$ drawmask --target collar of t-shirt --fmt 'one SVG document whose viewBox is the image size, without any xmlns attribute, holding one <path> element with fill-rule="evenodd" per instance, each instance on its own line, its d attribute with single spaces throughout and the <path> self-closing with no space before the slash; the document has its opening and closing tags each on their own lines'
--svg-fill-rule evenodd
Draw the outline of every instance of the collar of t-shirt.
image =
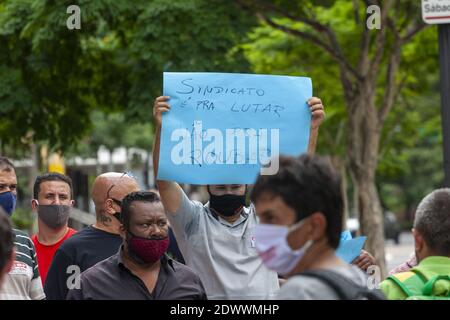
<svg viewBox="0 0 450 320">
<path fill-rule="evenodd" d="M 49 245 L 42 243 L 39 239 L 38 233 L 37 232 L 34 236 L 38 244 L 43 247 L 58 247 L 66 240 L 71 236 L 76 233 L 76 230 L 73 229 L 69 227 L 68 228 L 66 232 L 62 238 L 55 243 Z"/>
</svg>

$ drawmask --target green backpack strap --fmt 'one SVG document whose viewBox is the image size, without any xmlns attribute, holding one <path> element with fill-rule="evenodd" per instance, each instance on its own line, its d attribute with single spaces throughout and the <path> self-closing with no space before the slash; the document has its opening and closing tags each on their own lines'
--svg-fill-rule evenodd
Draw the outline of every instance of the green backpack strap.
<svg viewBox="0 0 450 320">
<path fill-rule="evenodd" d="M 392 275 L 387 278 L 396 283 L 399 288 L 409 297 L 420 295 L 422 295 L 422 290 L 427 281 L 421 276 L 413 272 L 407 272 L 401 274 L 401 279 L 396 275 Z"/>
<path fill-rule="evenodd" d="M 448 275 L 438 275 L 433 277 L 425 284 L 425 285 L 423 288 L 422 294 L 426 296 L 432 296 L 433 294 L 433 290 L 435 283 L 439 280 L 446 280 L 450 281 L 450 276 Z M 450 297 L 450 291 L 449 294 L 446 296 Z"/>
</svg>

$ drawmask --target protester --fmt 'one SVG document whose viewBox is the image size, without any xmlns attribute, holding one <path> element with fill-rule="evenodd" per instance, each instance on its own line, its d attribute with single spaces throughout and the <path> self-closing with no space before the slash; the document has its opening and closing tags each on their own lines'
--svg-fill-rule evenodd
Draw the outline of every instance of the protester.
<svg viewBox="0 0 450 320">
<path fill-rule="evenodd" d="M 167 254 L 170 258 L 174 260 L 183 264 L 185 264 L 185 261 L 179 248 L 177 243 L 176 238 L 170 225 L 170 223 L 168 220 L 169 232 L 169 248 Z M 153 192 L 157 194 L 159 198 L 160 196 L 159 191 L 156 189 L 151 188 L 147 191 L 152 192 Z"/>
<path fill-rule="evenodd" d="M 365 274 L 357 267 L 346 263 L 336 256 L 335 251 L 339 244 L 342 231 L 343 211 L 343 197 L 341 191 L 340 177 L 327 160 L 316 156 L 305 155 L 298 158 L 280 156 L 279 171 L 274 175 L 261 175 L 256 182 L 251 194 L 251 198 L 261 222 L 255 228 L 256 248 L 262 260 L 267 267 L 285 276 L 288 280 L 281 288 L 278 299 L 356 299 L 383 297 L 369 291 L 366 287 L 367 279 Z"/>
<path fill-rule="evenodd" d="M 120 220 L 121 204 L 122 199 L 129 193 L 139 190 L 139 186 L 136 180 L 126 173 L 120 173 L 110 172 L 102 174 L 95 179 L 92 188 L 92 198 L 95 206 L 96 216 L 96 223 L 83 229 L 64 242 L 57 251 L 48 272 L 44 288 L 48 299 L 53 300 L 61 300 L 65 299 L 70 286 L 77 284 L 77 275 L 91 267 L 97 263 L 116 254 L 122 242 L 120 235 L 120 228 L 121 224 Z"/>
<path fill-rule="evenodd" d="M 180 248 L 187 265 L 198 273 L 205 287 L 208 299 L 262 299 L 275 296 L 279 290 L 278 275 L 264 266 L 255 249 L 254 230 L 257 220 L 253 205 L 246 207 L 246 198 L 247 186 L 238 184 L 226 185 L 209 185 L 208 190 L 210 197 L 210 201 L 204 205 L 199 202 L 189 200 L 180 186 L 175 182 L 157 180 L 157 185 L 166 211 Z M 153 156 L 155 177 L 158 170 L 162 113 L 170 111 L 169 97 L 164 96 L 156 98 L 153 111 L 156 127 L 155 142 Z M 308 102 L 312 115 L 309 151 L 314 152 L 319 127 L 324 117 L 324 110 L 321 100 L 317 98 L 311 98 Z"/>
<path fill-rule="evenodd" d="M 34 184 L 33 193 L 33 198 L 31 202 L 33 211 L 37 212 L 38 218 L 38 232 L 31 238 L 34 244 L 36 249 L 38 264 L 42 282 L 44 285 L 47 273 L 56 251 L 62 245 L 61 244 L 77 232 L 73 229 L 68 227 L 68 222 L 72 208 L 74 204 L 73 196 L 72 183 L 70 177 L 57 173 L 47 173 L 37 177 Z"/>
<path fill-rule="evenodd" d="M 10 217 L 14 211 L 16 206 L 17 196 L 17 179 L 14 167 L 11 161 L 5 157 L 0 156 L 0 206 Z"/>
<path fill-rule="evenodd" d="M 10 271 L 6 274 L 2 288 L 0 288 L 0 300 L 40 300 L 45 298 L 39 273 L 35 249 L 33 243 L 26 233 L 13 228 L 15 253 L 15 258 Z M 15 209 L 17 193 L 17 178 L 14 167 L 11 161 L 4 157 L 0 157 L 0 205 L 6 212 L 11 217 Z"/>
<path fill-rule="evenodd" d="M 82 273 L 80 287 L 69 291 L 67 299 L 80 300 L 175 300 L 195 300 L 206 299 L 205 291 L 199 277 L 189 268 L 169 258 L 165 254 L 169 246 L 168 226 L 166 214 L 158 196 L 152 192 L 133 192 L 125 197 L 122 203 L 122 217 L 123 225 L 121 231 L 123 243 L 117 254 L 97 264 L 88 270 Z"/>
<path fill-rule="evenodd" d="M 3 280 L 6 274 L 12 269 L 13 263 L 15 259 L 14 240 L 14 232 L 13 234 L 11 223 L 8 217 L 1 206 L 0 208 L 0 289 L 2 288 Z"/>
<path fill-rule="evenodd" d="M 433 299 L 440 298 L 445 299 L 450 299 L 450 189 L 446 188 L 436 190 L 425 197 L 420 203 L 416 211 L 414 222 L 413 234 L 415 246 L 415 254 L 417 259 L 418 265 L 405 272 L 399 273 L 389 276 L 386 280 L 381 283 L 381 287 L 388 299 L 397 300 L 410 298 L 415 299 Z"/>
</svg>

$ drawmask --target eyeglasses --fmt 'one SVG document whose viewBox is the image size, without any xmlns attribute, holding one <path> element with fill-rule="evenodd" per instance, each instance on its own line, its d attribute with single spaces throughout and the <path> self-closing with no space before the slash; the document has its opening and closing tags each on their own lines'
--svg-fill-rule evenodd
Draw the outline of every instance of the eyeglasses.
<svg viewBox="0 0 450 320">
<path fill-rule="evenodd" d="M 106 195 L 106 199 L 111 199 L 117 204 L 120 206 L 121 206 L 122 201 L 115 199 L 109 196 L 110 191 L 116 186 L 116 183 L 114 183 L 108 190 Z M 125 176 L 127 176 L 133 179 L 136 179 L 134 175 L 129 171 L 127 171 L 122 174 L 117 181 L 117 183 Z"/>
</svg>

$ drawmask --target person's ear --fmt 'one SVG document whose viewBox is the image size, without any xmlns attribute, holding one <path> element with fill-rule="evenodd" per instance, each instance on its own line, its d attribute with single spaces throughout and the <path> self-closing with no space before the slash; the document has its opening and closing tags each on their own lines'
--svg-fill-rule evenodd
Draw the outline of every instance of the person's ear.
<svg viewBox="0 0 450 320">
<path fill-rule="evenodd" d="M 427 249 L 425 241 L 423 237 L 418 230 L 412 228 L 412 232 L 414 240 L 415 252 L 417 261 L 420 262 L 427 254 Z"/>
<path fill-rule="evenodd" d="M 416 229 L 412 229 L 412 232 L 415 244 L 415 250 L 418 252 L 422 252 L 424 248 L 425 243 L 422 235 Z"/>
<path fill-rule="evenodd" d="M 75 200 L 70 200 L 70 204 L 69 205 L 73 207 L 75 204 Z"/>
<path fill-rule="evenodd" d="M 311 226 L 312 226 L 311 231 L 310 239 L 316 242 L 324 238 L 326 234 L 326 232 L 327 222 L 325 217 L 322 213 L 318 212 L 314 212 L 309 218 Z"/>
<path fill-rule="evenodd" d="M 105 205 L 105 212 L 108 214 L 114 214 L 115 212 L 113 205 L 113 203 L 112 199 L 107 199 L 105 202 L 104 207 Z"/>
<path fill-rule="evenodd" d="M 34 199 L 33 199 L 31 201 L 31 206 L 33 211 L 37 211 L 38 206 L 39 204 L 38 205 L 38 200 Z"/>
<path fill-rule="evenodd" d="M 312 218 L 311 217 L 307 217 L 304 221 L 302 225 L 298 227 L 298 229 L 289 233 L 287 237 L 287 241 L 289 245 L 293 250 L 297 250 L 301 247 L 309 240 L 313 239 L 313 233 L 315 232 L 314 227 L 314 223 L 308 219 Z"/>
</svg>

